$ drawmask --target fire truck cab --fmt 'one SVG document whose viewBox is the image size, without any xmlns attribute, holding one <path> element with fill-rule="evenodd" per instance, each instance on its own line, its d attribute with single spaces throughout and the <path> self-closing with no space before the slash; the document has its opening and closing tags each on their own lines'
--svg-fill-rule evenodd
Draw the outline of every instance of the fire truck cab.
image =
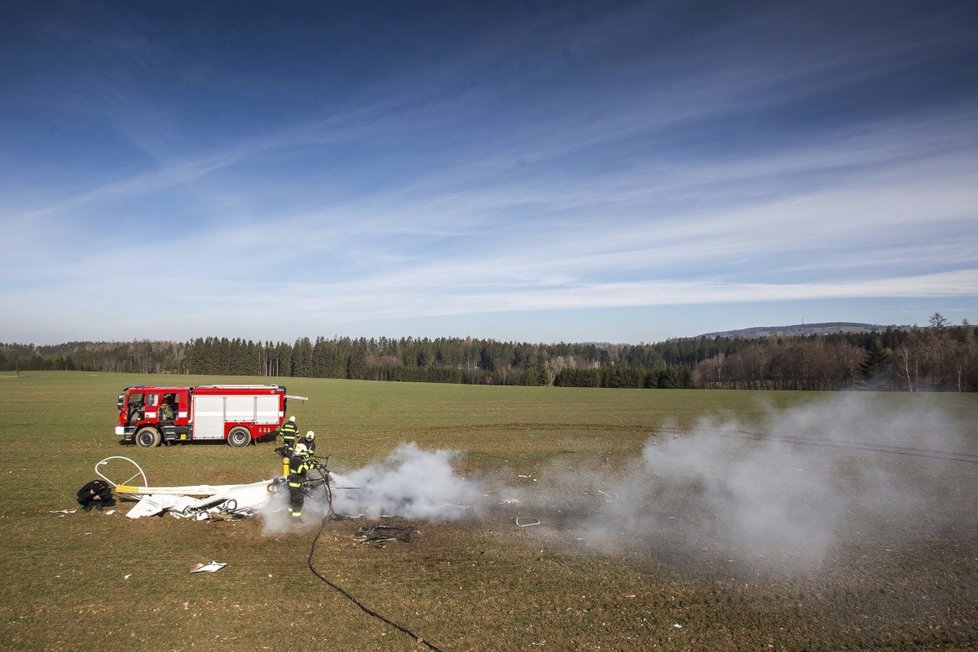
<svg viewBox="0 0 978 652">
<path fill-rule="evenodd" d="M 277 385 L 209 385 L 190 387 L 140 385 L 127 387 L 118 397 L 118 422 L 114 432 L 124 442 L 132 442 L 141 447 L 154 447 L 162 443 L 213 441 L 225 441 L 233 447 L 245 447 L 250 443 L 273 437 L 285 418 L 287 397 L 285 388 Z"/>
</svg>

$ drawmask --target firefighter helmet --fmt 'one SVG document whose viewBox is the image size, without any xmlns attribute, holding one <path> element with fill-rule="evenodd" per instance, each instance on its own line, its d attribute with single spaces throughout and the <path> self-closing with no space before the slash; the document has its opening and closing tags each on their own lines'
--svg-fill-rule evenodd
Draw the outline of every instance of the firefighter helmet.
<svg viewBox="0 0 978 652">
<path fill-rule="evenodd" d="M 308 431 L 305 436 L 305 439 L 309 441 L 313 441 L 315 439 L 315 435 L 314 431 Z"/>
<path fill-rule="evenodd" d="M 300 456 L 304 456 L 308 455 L 308 449 L 306 445 L 302 443 L 300 443 L 295 446 L 294 450 L 294 454 Z"/>
<path fill-rule="evenodd" d="M 293 415 L 288 418 L 288 421 L 293 422 L 295 421 L 295 416 Z"/>
</svg>

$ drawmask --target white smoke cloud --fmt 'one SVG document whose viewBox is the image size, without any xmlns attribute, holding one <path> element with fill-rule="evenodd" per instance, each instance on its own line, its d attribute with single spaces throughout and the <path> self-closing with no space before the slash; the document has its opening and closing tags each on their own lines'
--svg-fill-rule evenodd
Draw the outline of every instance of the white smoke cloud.
<svg viewBox="0 0 978 652">
<path fill-rule="evenodd" d="M 330 472 L 333 510 L 336 514 L 346 516 L 364 516 L 368 518 L 395 517 L 433 521 L 452 521 L 479 515 L 485 495 L 478 481 L 459 476 L 452 465 L 460 459 L 460 453 L 446 450 L 423 451 L 413 442 L 399 445 L 385 460 L 343 473 Z M 319 525 L 329 510 L 325 490 L 317 487 L 305 498 L 302 510 L 303 518 L 298 522 L 291 517 L 287 508 L 289 496 L 284 484 L 261 513 L 264 534 L 311 530 Z"/>
<path fill-rule="evenodd" d="M 265 536 L 286 532 L 295 529 L 302 529 L 302 524 L 293 523 L 292 517 L 287 508 L 289 503 L 289 496 L 287 488 L 283 484 L 276 487 L 276 491 L 270 495 L 269 501 L 258 513 L 262 523 L 262 531 Z"/>
<path fill-rule="evenodd" d="M 414 442 L 400 445 L 385 460 L 342 474 L 342 484 L 356 489 L 337 488 L 334 493 L 333 503 L 335 511 L 346 514 L 363 514 L 368 517 L 395 516 L 433 521 L 457 520 L 471 514 L 477 514 L 484 493 L 477 482 L 457 475 L 453 466 L 460 454 L 449 450 L 423 451 Z"/>
<path fill-rule="evenodd" d="M 687 432 L 667 427 L 647 442 L 640 457 L 614 469 L 572 468 L 556 464 L 542 473 L 537 484 L 520 494 L 522 514 L 543 516 L 543 534 L 608 552 L 641 551 L 663 557 L 807 568 L 822 566 L 842 542 L 873 539 L 888 531 L 891 535 L 925 513 L 933 520 L 949 490 L 945 464 L 961 462 L 960 433 L 937 411 L 923 408 L 923 401 L 916 401 L 915 409 L 881 410 L 858 395 L 842 395 L 828 400 L 783 410 L 769 409 L 765 418 L 744 423 L 737 419 L 703 419 Z M 978 456 L 962 460 L 975 465 Z"/>
</svg>

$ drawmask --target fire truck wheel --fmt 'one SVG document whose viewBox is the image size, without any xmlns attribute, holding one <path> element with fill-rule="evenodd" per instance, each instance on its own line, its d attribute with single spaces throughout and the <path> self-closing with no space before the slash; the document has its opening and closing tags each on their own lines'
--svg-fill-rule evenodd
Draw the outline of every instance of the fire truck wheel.
<svg viewBox="0 0 978 652">
<path fill-rule="evenodd" d="M 245 447 L 250 444 L 252 439 L 251 434 L 245 427 L 236 427 L 229 432 L 227 438 L 228 443 L 230 446 L 240 448 Z"/>
<path fill-rule="evenodd" d="M 161 440 L 161 435 L 155 428 L 149 427 L 144 427 L 137 431 L 134 437 L 134 440 L 138 446 L 146 448 L 154 447 L 159 445 Z"/>
</svg>

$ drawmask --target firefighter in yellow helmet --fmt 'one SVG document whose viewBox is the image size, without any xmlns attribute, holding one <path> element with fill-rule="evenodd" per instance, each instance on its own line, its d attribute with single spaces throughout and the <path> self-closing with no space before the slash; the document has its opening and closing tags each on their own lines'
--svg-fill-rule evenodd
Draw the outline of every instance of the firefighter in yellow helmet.
<svg viewBox="0 0 978 652">
<path fill-rule="evenodd" d="M 315 432 L 310 430 L 302 437 L 298 441 L 299 444 L 304 444 L 309 454 L 311 455 L 315 454 L 316 444 L 315 438 L 316 438 Z"/>
<path fill-rule="evenodd" d="M 293 520 L 296 521 L 300 519 L 304 498 L 304 491 L 303 486 L 307 477 L 307 472 L 311 467 L 308 450 L 304 444 L 300 443 L 296 445 L 289 463 L 288 485 L 290 496 L 289 510 Z"/>
</svg>

